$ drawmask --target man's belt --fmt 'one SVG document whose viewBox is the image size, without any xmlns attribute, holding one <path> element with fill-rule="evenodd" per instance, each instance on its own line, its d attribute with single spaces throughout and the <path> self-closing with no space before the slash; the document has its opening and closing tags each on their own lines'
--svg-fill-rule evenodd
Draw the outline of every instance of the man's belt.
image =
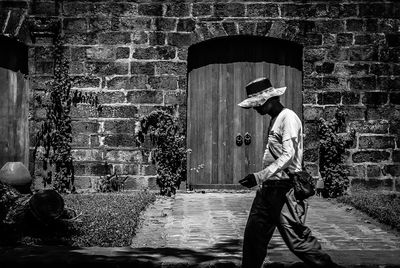
<svg viewBox="0 0 400 268">
<path fill-rule="evenodd" d="M 289 188 L 293 186 L 293 181 L 289 179 L 283 179 L 281 180 L 265 180 L 267 181 L 263 182 L 263 186 L 270 187 L 285 187 Z"/>
</svg>

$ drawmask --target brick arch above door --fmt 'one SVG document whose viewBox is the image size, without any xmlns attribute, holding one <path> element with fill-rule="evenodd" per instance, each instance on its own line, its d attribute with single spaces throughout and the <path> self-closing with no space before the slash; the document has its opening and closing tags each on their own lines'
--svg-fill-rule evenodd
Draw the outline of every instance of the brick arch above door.
<svg viewBox="0 0 400 268">
<path fill-rule="evenodd" d="M 273 20 L 269 19 L 263 20 L 252 19 L 249 21 L 233 19 L 221 21 L 207 21 L 199 19 L 193 19 L 189 18 L 180 20 L 177 25 L 177 32 L 169 32 L 166 36 L 166 44 L 181 47 L 188 47 L 197 43 L 221 37 L 234 36 L 241 35 L 276 38 L 282 40 L 292 41 L 304 45 L 322 45 L 322 34 L 316 32 L 317 25 L 314 21 L 294 20 Z M 156 27 L 156 31 L 171 30 L 174 27 L 166 27 L 167 22 L 163 22 L 161 28 Z"/>
<path fill-rule="evenodd" d="M 187 63 L 188 61 L 188 72 L 199 67 L 214 63 L 247 62 L 261 62 L 263 61 L 273 63 L 280 65 L 290 66 L 299 70 L 303 69 L 302 56 L 303 47 L 299 44 L 291 41 L 277 38 L 251 35 L 235 35 L 231 36 L 224 36 L 211 39 L 197 43 L 189 47 Z M 285 50 L 284 56 L 276 52 Z M 203 55 L 205 56 L 196 57 L 193 55 Z"/>
</svg>

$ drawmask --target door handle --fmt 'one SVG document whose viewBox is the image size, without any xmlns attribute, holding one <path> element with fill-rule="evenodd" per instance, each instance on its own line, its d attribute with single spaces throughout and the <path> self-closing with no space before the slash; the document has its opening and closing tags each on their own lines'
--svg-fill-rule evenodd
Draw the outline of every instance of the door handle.
<svg viewBox="0 0 400 268">
<path fill-rule="evenodd" d="M 251 137 L 250 133 L 246 132 L 245 136 L 244 137 L 244 141 L 245 145 L 249 145 L 251 142 L 252 137 Z"/>
<path fill-rule="evenodd" d="M 235 141 L 236 139 L 236 144 L 237 146 L 241 146 L 243 143 L 243 138 L 241 134 L 239 133 L 236 137 Z"/>
</svg>

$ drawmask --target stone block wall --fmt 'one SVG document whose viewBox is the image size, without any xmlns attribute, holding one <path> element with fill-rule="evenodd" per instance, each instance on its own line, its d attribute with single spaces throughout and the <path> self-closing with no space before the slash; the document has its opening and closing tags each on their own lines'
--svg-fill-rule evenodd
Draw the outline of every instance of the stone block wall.
<svg viewBox="0 0 400 268">
<path fill-rule="evenodd" d="M 92 187 L 95 180 L 105 172 L 103 164 L 106 160 L 119 172 L 130 176 L 131 187 L 146 187 L 154 184 L 155 169 L 135 145 L 133 138 L 134 124 L 140 116 L 162 106 L 168 106 L 177 111 L 184 122 L 186 114 L 186 62 L 188 46 L 198 42 L 220 36 L 244 34 L 275 37 L 298 42 L 304 46 L 303 107 L 305 130 L 305 160 L 307 167 L 314 175 L 318 175 L 318 137 L 316 120 L 320 117 L 331 118 L 339 105 L 348 112 L 348 128 L 355 128 L 358 132 L 356 145 L 348 151 L 347 163 L 353 183 L 367 184 L 374 187 L 400 190 L 400 3 L 396 1 L 330 1 L 326 0 L 300 1 L 289 0 L 253 1 L 240 0 L 232 1 L 157 1 L 153 0 L 121 1 L 26 1 L 26 9 L 30 20 L 55 20 L 60 22 L 66 37 L 67 54 L 71 61 L 71 75 L 83 77 L 76 89 L 98 92 L 103 109 L 100 113 L 92 107 L 82 104 L 73 109 L 74 152 L 78 188 Z M 52 42 L 51 38 L 41 37 L 31 44 L 31 63 L 32 89 L 35 94 L 41 94 L 47 80 L 51 78 L 52 60 L 49 54 Z M 35 109 L 31 121 L 32 132 L 44 111 Z M 2 8 L 0 22 L 4 20 L 5 12 Z M 22 1 L 0 1 L 6 3 Z"/>
</svg>

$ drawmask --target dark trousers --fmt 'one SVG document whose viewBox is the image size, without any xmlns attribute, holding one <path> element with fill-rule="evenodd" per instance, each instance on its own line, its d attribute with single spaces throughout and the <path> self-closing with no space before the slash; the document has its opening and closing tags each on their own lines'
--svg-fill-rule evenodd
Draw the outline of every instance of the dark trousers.
<svg viewBox="0 0 400 268">
<path fill-rule="evenodd" d="M 304 204 L 296 202 L 293 193 L 293 188 L 286 185 L 281 186 L 278 185 L 274 186 L 265 186 L 257 191 L 256 195 L 251 208 L 244 234 L 243 249 L 242 268 L 260 268 L 263 262 L 267 252 L 267 247 L 276 227 L 277 227 L 284 241 L 290 250 L 309 267 L 336 267 L 329 255 L 323 252 L 320 244 L 315 237 L 311 235 L 311 230 L 303 224 L 304 210 Z"/>
</svg>

